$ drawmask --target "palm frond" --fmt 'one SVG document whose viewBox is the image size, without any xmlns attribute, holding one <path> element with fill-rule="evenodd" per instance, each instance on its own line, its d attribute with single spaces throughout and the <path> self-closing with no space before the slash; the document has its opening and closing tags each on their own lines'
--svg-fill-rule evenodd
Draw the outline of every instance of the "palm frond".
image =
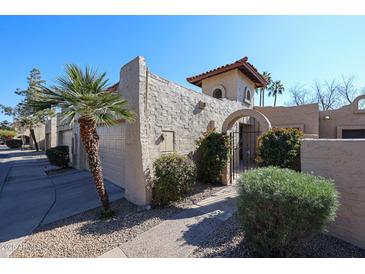
<svg viewBox="0 0 365 274">
<path fill-rule="evenodd" d="M 109 126 L 117 123 L 121 120 L 125 120 L 130 122 L 134 121 L 135 114 L 128 109 L 128 102 L 122 98 L 120 94 L 114 93 L 106 92 L 108 85 L 108 80 L 105 73 L 100 73 L 87 65 L 84 70 L 73 64 L 66 66 L 64 75 L 56 79 L 56 85 L 52 87 L 48 87 L 42 86 L 38 96 L 32 100 L 31 104 L 35 109 L 40 110 L 58 106 L 62 111 L 63 120 L 72 123 L 76 117 L 83 117 L 94 120 L 99 124 Z"/>
</svg>

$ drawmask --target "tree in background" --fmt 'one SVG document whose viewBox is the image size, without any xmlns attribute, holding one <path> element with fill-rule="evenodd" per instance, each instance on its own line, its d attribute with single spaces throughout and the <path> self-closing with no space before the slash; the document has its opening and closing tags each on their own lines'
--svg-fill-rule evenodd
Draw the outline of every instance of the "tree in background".
<svg viewBox="0 0 365 274">
<path fill-rule="evenodd" d="M 31 104 L 38 110 L 46 110 L 54 107 L 58 107 L 62 109 L 63 120 L 72 123 L 75 121 L 79 122 L 81 139 L 88 157 L 89 168 L 93 176 L 96 188 L 103 207 L 103 215 L 108 218 L 112 213 L 107 192 L 105 188 L 99 152 L 99 137 L 97 131 L 97 126 L 113 126 L 122 120 L 129 121 L 134 121 L 134 114 L 127 107 L 127 101 L 122 98 L 119 93 L 111 92 L 106 92 L 108 79 L 106 79 L 106 73 L 99 74 L 96 70 L 93 70 L 88 67 L 84 70 L 75 65 L 67 65 L 65 72 L 67 75 L 57 78 L 57 86 L 49 88 L 42 86 L 38 96 L 34 97 Z"/>
<path fill-rule="evenodd" d="M 259 105 L 260 107 L 264 107 L 265 92 L 271 84 L 272 82 L 271 73 L 267 72 L 263 72 L 262 76 L 265 78 L 268 83 L 266 86 L 259 89 L 260 99 Z"/>
<path fill-rule="evenodd" d="M 286 104 L 290 105 L 294 105 L 298 106 L 311 103 L 315 102 L 311 94 L 311 91 L 305 88 L 304 86 L 298 84 L 288 89 L 288 94 L 290 95 L 291 99 L 292 100 L 288 103 Z"/>
<path fill-rule="evenodd" d="M 313 87 L 314 91 L 314 95 L 319 105 L 321 110 L 327 110 L 337 108 L 339 105 L 340 99 L 338 91 L 338 86 L 336 80 L 331 80 L 333 81 L 325 81 L 322 85 L 319 81 L 315 81 Z"/>
<path fill-rule="evenodd" d="M 15 130 L 1 129 L 0 130 L 0 140 L 5 141 L 8 139 L 10 139 L 14 138 L 16 134 Z"/>
<path fill-rule="evenodd" d="M 312 87 L 308 89 L 303 86 L 298 84 L 288 90 L 290 96 L 290 100 L 286 105 L 300 105 L 312 103 L 318 103 L 321 110 L 326 110 L 333 109 L 349 104 L 353 103 L 354 99 L 358 96 L 365 93 L 365 89 L 360 89 L 355 86 L 354 81 L 354 76 L 346 77 L 341 75 L 341 80 L 332 79 L 331 81 L 315 81 Z"/>
<path fill-rule="evenodd" d="M 0 122 L 0 141 L 5 142 L 6 140 L 14 138 L 16 134 L 15 130 L 12 128 L 12 124 L 6 120 L 4 120 Z"/>
<path fill-rule="evenodd" d="M 361 94 L 360 90 L 355 87 L 354 84 L 354 76 L 346 77 L 342 75 L 341 78 L 341 82 L 338 87 L 338 91 L 340 96 L 342 97 L 345 102 L 346 103 L 351 104 L 354 100 L 355 98 Z"/>
<path fill-rule="evenodd" d="M 6 120 L 4 120 L 0 122 L 0 129 L 5 130 L 12 130 L 13 128 L 13 127 L 12 123 Z"/>
<path fill-rule="evenodd" d="M 285 89 L 281 81 L 273 81 L 269 87 L 268 89 L 269 91 L 269 96 L 273 96 L 274 98 L 274 107 L 276 107 L 277 95 L 279 94 L 281 95 L 284 91 Z"/>
<path fill-rule="evenodd" d="M 30 71 L 30 75 L 27 77 L 28 85 L 27 89 L 24 90 L 18 89 L 15 92 L 16 94 L 24 97 L 22 101 L 13 108 L 0 105 L 3 113 L 10 116 L 13 116 L 14 121 L 14 125 L 19 129 L 28 129 L 31 137 L 33 141 L 36 151 L 39 151 L 39 147 L 36 138 L 34 130 L 36 127 L 46 122 L 47 119 L 55 113 L 50 109 L 38 111 L 35 111 L 29 102 L 35 98 L 39 96 L 40 91 L 40 87 L 46 83 L 42 80 L 40 70 L 36 68 L 34 68 Z"/>
</svg>

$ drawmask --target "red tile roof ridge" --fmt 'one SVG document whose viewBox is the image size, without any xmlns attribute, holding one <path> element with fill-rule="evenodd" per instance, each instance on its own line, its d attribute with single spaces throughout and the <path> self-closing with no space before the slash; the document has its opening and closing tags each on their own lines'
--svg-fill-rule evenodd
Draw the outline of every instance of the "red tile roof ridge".
<svg viewBox="0 0 365 274">
<path fill-rule="evenodd" d="M 199 81 L 206 78 L 234 69 L 239 68 L 240 65 L 247 67 L 250 70 L 252 70 L 251 74 L 252 73 L 258 82 L 258 86 L 263 86 L 267 84 L 266 79 L 265 80 L 261 74 L 260 74 L 255 66 L 248 62 L 248 57 L 246 56 L 234 62 L 233 62 L 207 71 L 197 75 L 193 76 L 187 78 L 187 81 L 191 83 L 199 86 Z"/>
</svg>

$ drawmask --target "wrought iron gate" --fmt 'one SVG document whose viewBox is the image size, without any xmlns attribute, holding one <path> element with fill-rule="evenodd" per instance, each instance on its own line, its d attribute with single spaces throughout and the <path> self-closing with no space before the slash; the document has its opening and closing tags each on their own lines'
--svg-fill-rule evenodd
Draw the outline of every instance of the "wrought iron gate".
<svg viewBox="0 0 365 274">
<path fill-rule="evenodd" d="M 251 118 L 249 124 L 239 123 L 234 127 L 230 133 L 230 145 L 231 149 L 230 154 L 230 166 L 229 173 L 230 183 L 233 183 L 237 178 L 240 173 L 245 171 L 256 167 L 256 156 L 257 140 L 261 133 L 258 124 L 254 118 Z"/>
</svg>

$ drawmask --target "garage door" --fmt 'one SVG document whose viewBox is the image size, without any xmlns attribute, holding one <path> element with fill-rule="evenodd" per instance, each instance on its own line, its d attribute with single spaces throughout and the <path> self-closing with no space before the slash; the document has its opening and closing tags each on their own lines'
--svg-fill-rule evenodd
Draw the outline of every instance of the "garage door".
<svg viewBox="0 0 365 274">
<path fill-rule="evenodd" d="M 114 183 L 124 188 L 124 182 L 125 144 L 125 127 L 122 125 L 117 125 L 112 127 L 99 127 L 98 132 L 100 139 L 100 156 L 102 164 L 104 177 Z"/>
<path fill-rule="evenodd" d="M 64 145 L 69 147 L 70 160 L 72 163 L 72 130 L 65 130 L 63 131 L 59 131 L 58 136 L 58 145 Z"/>
</svg>

